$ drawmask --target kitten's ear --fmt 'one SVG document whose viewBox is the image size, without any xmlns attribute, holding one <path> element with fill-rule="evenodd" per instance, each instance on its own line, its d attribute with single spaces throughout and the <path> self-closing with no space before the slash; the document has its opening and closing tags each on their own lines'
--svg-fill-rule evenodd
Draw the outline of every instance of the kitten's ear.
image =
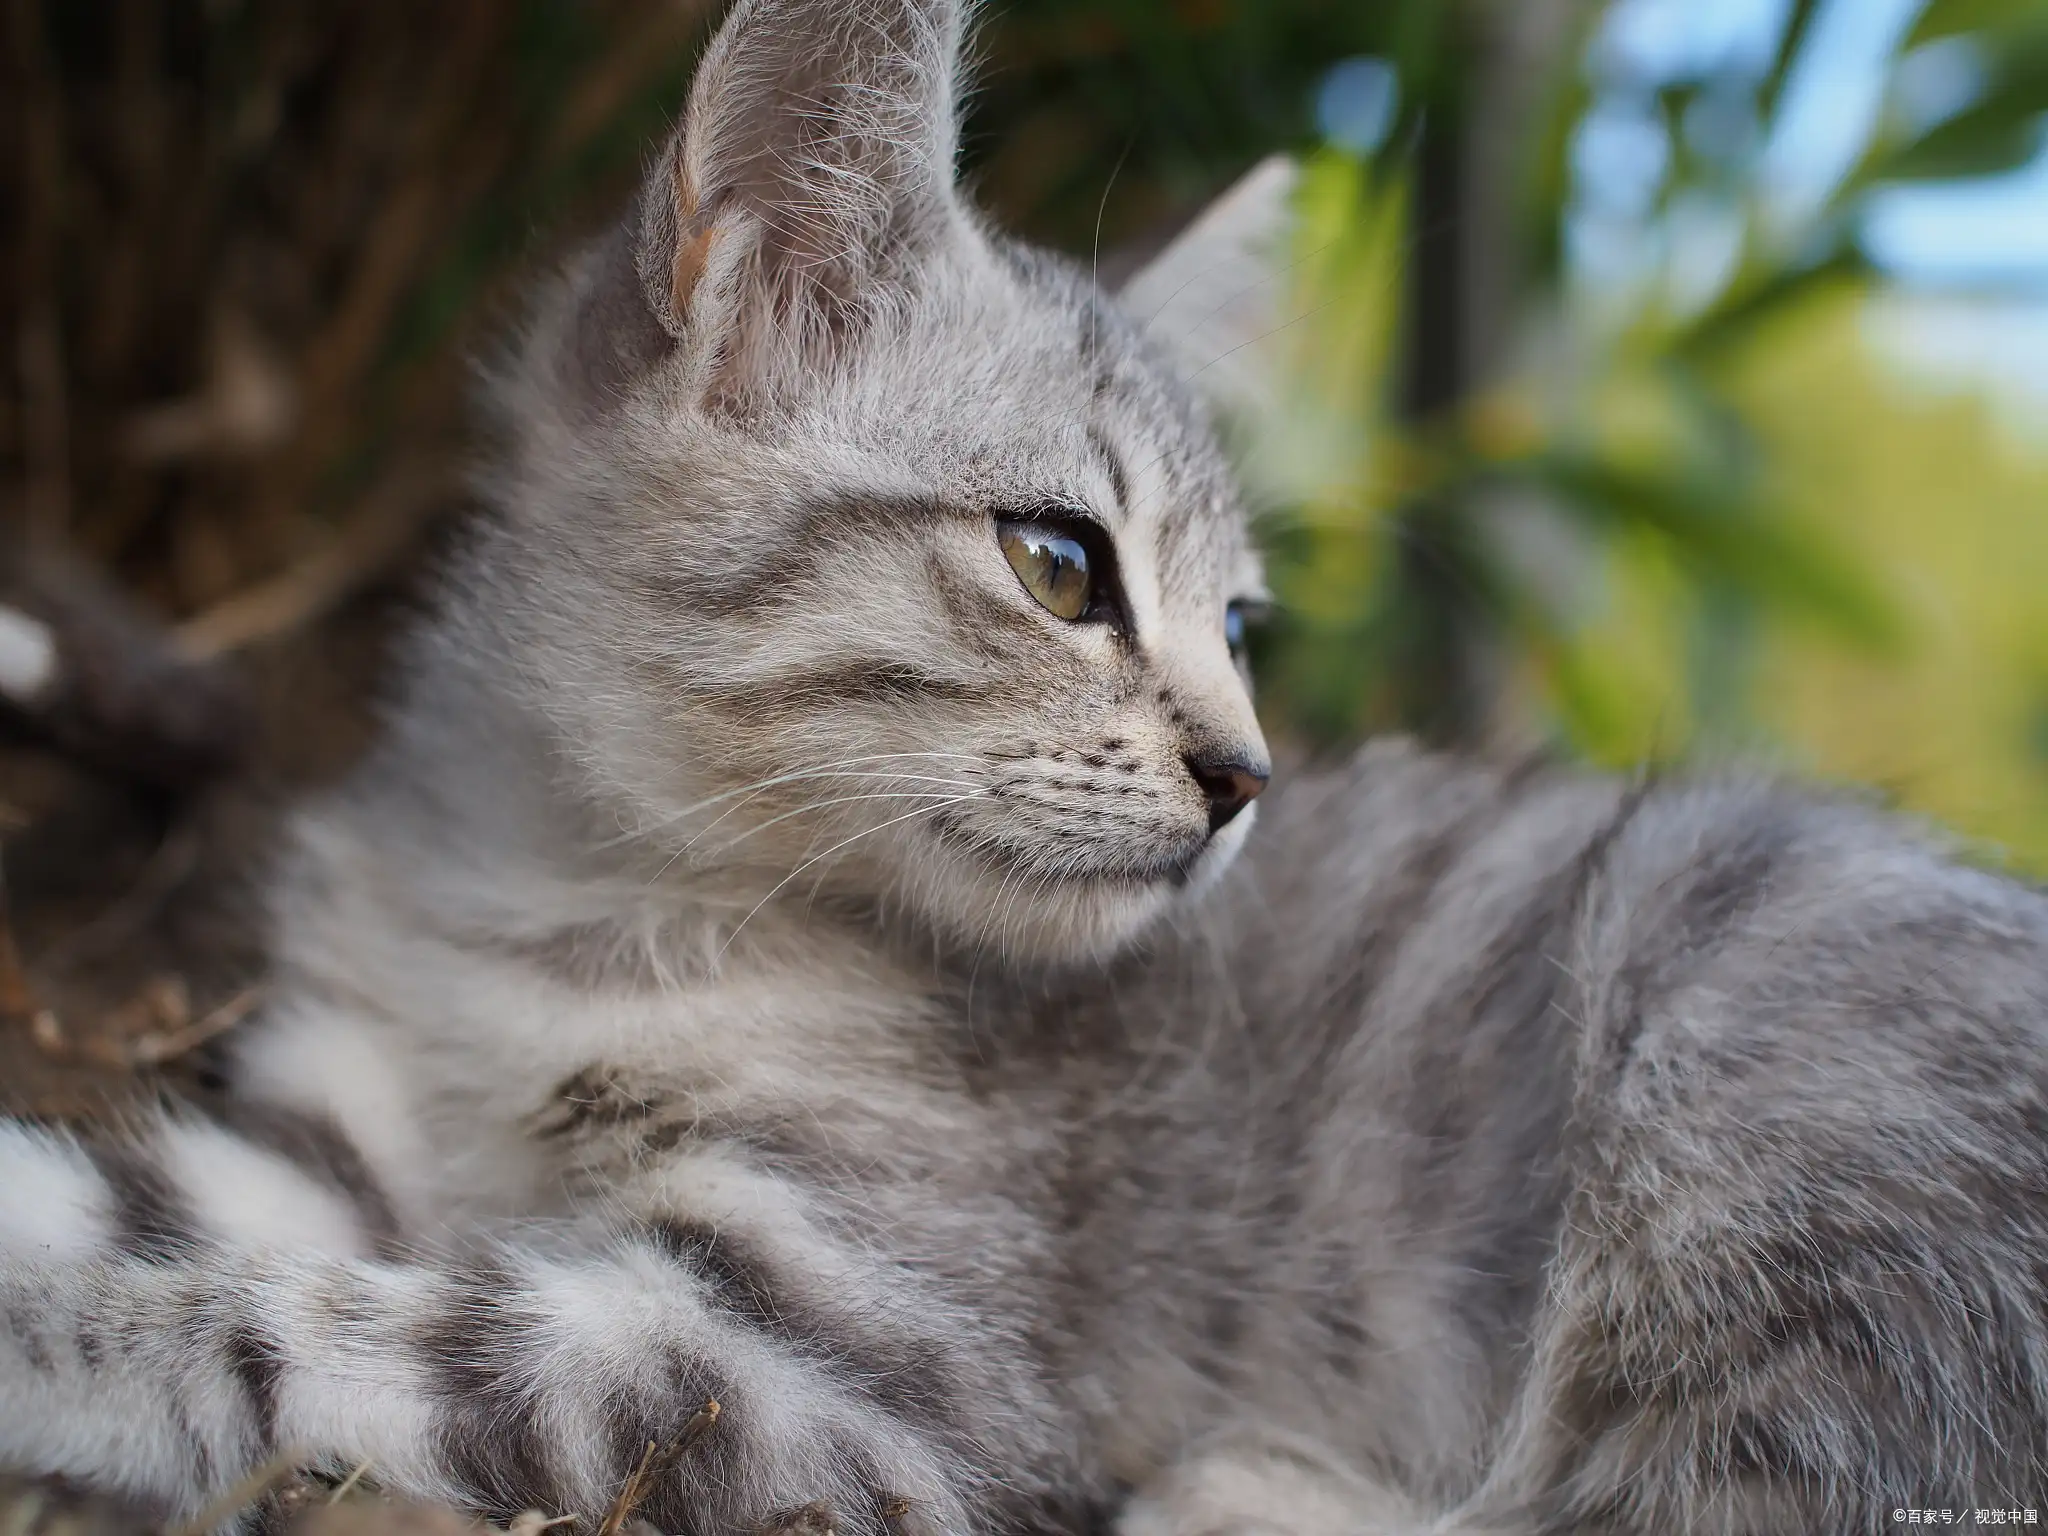
<svg viewBox="0 0 2048 1536">
<path fill-rule="evenodd" d="M 643 192 L 636 264 L 643 294 L 655 319 L 703 369 L 705 388 L 743 395 L 788 384 L 787 370 L 817 366 L 858 332 L 865 316 L 955 222 L 956 81 L 963 25 L 963 0 L 738 0 L 697 70 L 683 122 Z"/>
<path fill-rule="evenodd" d="M 1285 328 L 1292 291 L 1290 239 L 1298 168 L 1291 158 L 1280 154 L 1261 162 L 1225 192 L 1151 262 L 1125 282 L 1118 300 L 1145 331 L 1181 361 L 1187 374 L 1230 417 L 1254 421 L 1278 403 L 1272 347 L 1260 345 Z"/>
</svg>

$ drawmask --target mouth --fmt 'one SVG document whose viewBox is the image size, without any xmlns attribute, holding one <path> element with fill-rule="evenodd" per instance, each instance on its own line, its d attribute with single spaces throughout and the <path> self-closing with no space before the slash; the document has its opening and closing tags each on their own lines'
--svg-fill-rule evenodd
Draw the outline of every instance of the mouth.
<svg viewBox="0 0 2048 1536">
<path fill-rule="evenodd" d="M 1206 835 L 1189 847 L 1155 859 L 1144 865 L 1097 878 L 1106 878 L 1137 886 L 1165 885 L 1175 888 L 1185 887 L 1191 881 L 1214 840 Z"/>
<path fill-rule="evenodd" d="M 1027 874 L 1043 887 L 1112 886 L 1136 890 L 1159 886 L 1181 888 L 1193 881 L 1206 855 L 1222 836 L 1201 830 L 1166 852 L 1135 855 L 1105 852 L 1099 857 L 1084 856 L 1068 841 L 1054 835 L 1029 845 L 967 826 L 959 819 L 940 811 L 927 824 L 942 843 L 975 860 L 1007 874 Z"/>
</svg>

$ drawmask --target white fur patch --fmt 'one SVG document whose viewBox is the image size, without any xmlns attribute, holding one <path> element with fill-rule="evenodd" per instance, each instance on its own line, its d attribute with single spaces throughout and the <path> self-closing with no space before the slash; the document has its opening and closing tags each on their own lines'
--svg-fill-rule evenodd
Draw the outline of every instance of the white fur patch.
<svg viewBox="0 0 2048 1536">
<path fill-rule="evenodd" d="M 0 1254 L 56 1263 L 84 1262 L 108 1240 L 107 1190 L 88 1160 L 74 1146 L 28 1127 L 0 1120 Z"/>
<path fill-rule="evenodd" d="M 293 1013 L 247 1039 L 240 1062 L 246 1095 L 329 1115 L 363 1155 L 380 1184 L 405 1208 L 417 1210 L 422 1200 L 422 1186 L 433 1180 L 436 1161 L 402 1077 L 403 1059 L 356 1020 L 334 1010 L 315 1008 Z"/>
<path fill-rule="evenodd" d="M 190 1123 L 166 1126 L 161 1142 L 165 1165 L 206 1227 L 232 1244 L 254 1247 L 311 1248 L 325 1253 L 350 1254 L 363 1251 L 362 1234 L 348 1203 L 335 1192 L 316 1183 L 292 1165 L 211 1124 Z"/>
</svg>

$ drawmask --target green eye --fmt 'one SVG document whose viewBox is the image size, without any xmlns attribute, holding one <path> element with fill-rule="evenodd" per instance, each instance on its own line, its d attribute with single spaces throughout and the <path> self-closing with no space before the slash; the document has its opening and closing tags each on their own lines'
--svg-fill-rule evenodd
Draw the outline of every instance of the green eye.
<svg viewBox="0 0 2048 1536">
<path fill-rule="evenodd" d="M 1001 549 L 1026 590 L 1048 611 L 1065 620 L 1079 621 L 1089 613 L 1095 590 L 1095 580 L 1087 550 L 1079 540 L 1046 525 L 1027 522 L 998 521 L 997 534 Z"/>
</svg>

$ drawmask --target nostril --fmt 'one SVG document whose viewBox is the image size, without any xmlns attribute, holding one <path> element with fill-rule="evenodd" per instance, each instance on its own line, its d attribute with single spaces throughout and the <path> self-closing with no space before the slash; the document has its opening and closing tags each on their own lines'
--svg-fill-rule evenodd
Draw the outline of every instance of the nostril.
<svg viewBox="0 0 2048 1536">
<path fill-rule="evenodd" d="M 1209 828 L 1212 835 L 1229 823 L 1263 790 L 1269 780 L 1269 771 L 1264 765 L 1254 764 L 1239 758 L 1228 759 L 1204 757 L 1189 754 L 1185 760 L 1190 773 L 1207 798 L 1209 806 Z"/>
</svg>

